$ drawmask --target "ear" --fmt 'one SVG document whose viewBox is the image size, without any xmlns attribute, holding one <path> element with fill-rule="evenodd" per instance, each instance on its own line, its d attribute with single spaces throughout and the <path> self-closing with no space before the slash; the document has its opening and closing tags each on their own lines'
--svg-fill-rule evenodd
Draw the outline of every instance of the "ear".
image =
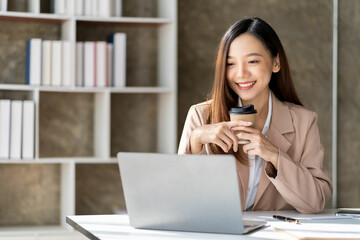
<svg viewBox="0 0 360 240">
<path fill-rule="evenodd" d="M 277 55 L 273 60 L 273 65 L 272 72 L 276 73 L 280 71 L 281 67 L 280 64 L 279 55 Z"/>
</svg>

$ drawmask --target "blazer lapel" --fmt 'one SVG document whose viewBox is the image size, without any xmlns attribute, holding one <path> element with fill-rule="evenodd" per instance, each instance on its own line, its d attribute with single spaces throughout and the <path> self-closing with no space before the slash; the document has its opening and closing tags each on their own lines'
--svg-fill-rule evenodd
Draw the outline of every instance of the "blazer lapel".
<svg viewBox="0 0 360 240">
<path fill-rule="evenodd" d="M 272 97 L 272 114 L 271 121 L 268 134 L 268 139 L 271 143 L 279 148 L 282 152 L 287 152 L 291 145 L 291 143 L 284 135 L 295 131 L 292 121 L 291 115 L 289 109 L 289 107 L 276 98 L 276 97 L 271 91 Z M 254 204 L 254 208 L 255 207 L 270 182 L 270 181 L 266 175 L 265 170 L 265 159 L 262 168 L 261 175 L 257 192 Z"/>
</svg>

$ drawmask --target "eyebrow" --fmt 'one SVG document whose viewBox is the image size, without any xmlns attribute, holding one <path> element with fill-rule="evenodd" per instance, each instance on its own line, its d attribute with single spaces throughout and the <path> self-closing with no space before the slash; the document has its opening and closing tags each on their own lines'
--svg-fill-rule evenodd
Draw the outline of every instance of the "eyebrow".
<svg viewBox="0 0 360 240">
<path fill-rule="evenodd" d="M 259 56 L 261 57 L 264 56 L 258 53 L 250 53 L 245 56 Z"/>
<path fill-rule="evenodd" d="M 264 56 L 258 53 L 250 53 L 246 55 L 244 56 L 246 57 L 255 56 L 259 56 L 262 57 Z M 227 60 L 229 58 L 233 58 L 235 57 L 229 56 L 227 56 Z"/>
</svg>

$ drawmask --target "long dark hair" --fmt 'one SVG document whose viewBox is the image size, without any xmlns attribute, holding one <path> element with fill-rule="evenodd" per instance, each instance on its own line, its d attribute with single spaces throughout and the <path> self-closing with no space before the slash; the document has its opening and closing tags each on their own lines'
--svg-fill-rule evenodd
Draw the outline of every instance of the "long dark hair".
<svg viewBox="0 0 360 240">
<path fill-rule="evenodd" d="M 280 101 L 286 101 L 303 106 L 296 92 L 293 84 L 287 59 L 283 47 L 279 38 L 271 26 L 263 20 L 255 17 L 256 18 L 245 18 L 232 25 L 224 35 L 219 45 L 217 55 L 213 88 L 211 94 L 212 101 L 210 107 L 210 113 L 208 123 L 217 123 L 230 120 L 229 113 L 228 114 L 230 108 L 236 106 L 238 99 L 238 95 L 231 89 L 227 80 L 226 79 L 226 61 L 231 43 L 235 38 L 244 33 L 250 33 L 262 42 L 269 51 L 273 59 L 274 58 L 279 55 L 280 67 L 280 71 L 272 74 L 269 85 L 270 89 Z M 240 162 L 247 163 L 247 159 L 240 155 L 242 151 L 238 151 L 238 153 L 232 152 Z M 211 144 L 211 148 L 214 153 L 224 153 L 220 147 L 214 144 Z"/>
</svg>

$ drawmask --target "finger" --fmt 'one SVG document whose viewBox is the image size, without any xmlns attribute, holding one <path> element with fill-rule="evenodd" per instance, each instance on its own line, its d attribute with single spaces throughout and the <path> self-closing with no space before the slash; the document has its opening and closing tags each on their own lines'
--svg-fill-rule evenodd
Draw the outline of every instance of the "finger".
<svg viewBox="0 0 360 240">
<path fill-rule="evenodd" d="M 228 145 L 219 138 L 218 138 L 213 142 L 220 147 L 224 152 L 228 152 Z"/>
<path fill-rule="evenodd" d="M 250 142 L 252 138 L 253 140 L 253 134 L 244 132 L 241 132 L 236 135 L 239 139 L 241 139 L 250 140 Z"/>
<path fill-rule="evenodd" d="M 234 121 L 230 121 L 229 124 L 229 128 L 232 128 L 238 126 L 250 126 L 254 123 L 251 122 L 239 120 L 232 120 Z"/>
<path fill-rule="evenodd" d="M 243 145 L 243 151 L 246 153 L 248 153 L 248 151 L 254 149 L 255 148 L 254 144 L 250 143 Z"/>
<path fill-rule="evenodd" d="M 260 132 L 260 131 L 252 127 L 242 126 L 236 126 L 231 129 L 231 130 L 236 131 L 243 131 L 251 133 L 255 133 Z"/>
<path fill-rule="evenodd" d="M 228 131 L 224 131 L 220 136 L 219 134 L 219 138 L 226 143 L 229 147 L 232 146 L 232 140 L 229 136 L 229 129 Z"/>
<path fill-rule="evenodd" d="M 231 142 L 231 144 L 233 147 L 234 152 L 237 152 L 238 150 L 238 139 L 236 135 L 231 131 L 229 130 L 230 131 L 225 131 L 225 133 L 230 140 Z"/>
<path fill-rule="evenodd" d="M 234 146 L 234 138 L 235 140 L 236 145 L 237 143 L 237 139 L 235 135 L 229 130 L 226 130 L 228 131 L 224 131 L 220 136 L 219 134 L 219 138 L 227 145 L 227 151 L 226 151 L 227 153 L 229 149 L 233 146 Z"/>
</svg>

